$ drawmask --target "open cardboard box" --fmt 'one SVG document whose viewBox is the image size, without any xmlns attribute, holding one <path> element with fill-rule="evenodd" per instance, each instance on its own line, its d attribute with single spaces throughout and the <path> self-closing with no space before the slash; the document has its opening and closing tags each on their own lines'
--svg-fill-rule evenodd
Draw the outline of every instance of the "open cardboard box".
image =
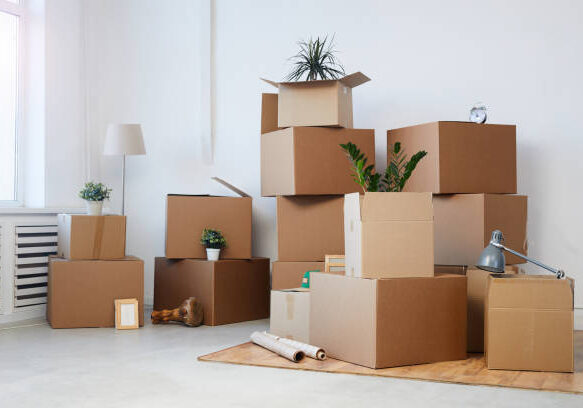
<svg viewBox="0 0 583 408">
<path fill-rule="evenodd" d="M 345 261 L 346 275 L 365 278 L 426 277 L 434 276 L 433 211 L 431 193 L 375 192 L 368 192 L 363 195 L 358 193 L 346 194 L 344 204 Z"/>
<path fill-rule="evenodd" d="M 405 186 L 404 191 L 442 193 L 508 193 L 513 194 L 517 192 L 516 153 L 516 125 L 480 124 L 462 122 L 442 121 L 390 130 L 386 133 L 388 150 L 398 140 L 409 157 L 421 149 L 427 151 L 427 156 L 421 160 Z"/>
<path fill-rule="evenodd" d="M 227 242 L 227 247 L 222 250 L 220 254 L 221 259 L 250 259 L 252 255 L 252 198 L 241 190 L 218 178 L 212 178 L 241 197 L 230 197 L 203 195 L 167 194 L 166 250 L 166 257 L 173 259 L 195 258 L 206 259 L 207 255 L 204 247 L 200 243 L 200 238 L 204 228 L 220 229 Z"/>
<path fill-rule="evenodd" d="M 329 126 L 349 128 L 353 128 L 352 89 L 371 80 L 360 71 L 335 80 L 322 80 L 287 82 L 276 82 L 264 79 L 262 80 L 278 89 L 279 93 L 277 100 L 270 101 L 277 104 L 278 121 L 277 119 L 277 127 L 306 126 Z"/>
<path fill-rule="evenodd" d="M 270 318 L 270 333 L 282 337 L 306 343 L 310 343 L 310 291 L 306 288 L 292 288 L 294 289 L 274 290 L 271 291 Z"/>
</svg>

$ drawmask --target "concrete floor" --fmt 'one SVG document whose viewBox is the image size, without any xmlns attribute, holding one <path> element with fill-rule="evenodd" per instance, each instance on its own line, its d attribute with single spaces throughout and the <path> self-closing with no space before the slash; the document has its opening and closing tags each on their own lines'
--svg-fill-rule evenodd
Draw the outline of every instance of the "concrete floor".
<svg viewBox="0 0 583 408">
<path fill-rule="evenodd" d="M 404 406 L 409 407 L 583 407 L 583 396 L 558 393 L 476 386 L 467 386 L 417 381 L 240 366 L 196 361 L 198 356 L 246 341 L 253 330 L 265 330 L 268 321 L 257 321 L 225 326 L 192 328 L 175 325 L 165 326 L 148 325 L 137 331 L 117 331 L 113 329 L 93 329 L 53 330 L 44 323 L 20 328 L 0 328 L 0 408 L 51 407 L 179 407 L 187 405 L 197 407 L 295 407 L 299 406 L 370 407 Z"/>
</svg>

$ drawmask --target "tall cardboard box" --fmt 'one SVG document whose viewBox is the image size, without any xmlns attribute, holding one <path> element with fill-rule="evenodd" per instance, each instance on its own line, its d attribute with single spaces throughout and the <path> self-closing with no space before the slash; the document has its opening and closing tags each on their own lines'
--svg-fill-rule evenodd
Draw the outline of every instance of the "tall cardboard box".
<svg viewBox="0 0 583 408">
<path fill-rule="evenodd" d="M 204 317 L 203 324 L 213 326 L 267 318 L 269 314 L 269 258 L 254 258 L 247 260 L 228 260 L 210 261 L 195 259 L 173 260 L 159 257 L 155 259 L 154 310 L 177 308 L 188 297 L 194 296 L 202 303 L 204 310 Z"/>
<path fill-rule="evenodd" d="M 437 195 L 433 197 L 435 236 L 435 264 L 444 265 L 471 265 L 475 264 L 482 251 L 489 243 L 492 231 L 497 229 L 503 232 L 505 240 L 504 245 L 521 253 L 527 254 L 527 238 L 526 234 L 527 220 L 527 197 L 519 195 L 481 194 L 455 194 L 453 195 Z M 505 253 L 506 264 L 516 264 L 525 263 L 523 259 L 509 253 Z"/>
<path fill-rule="evenodd" d="M 353 124 L 352 97 L 352 89 L 370 80 L 366 75 L 357 72 L 336 80 L 297 81 L 289 82 L 276 82 L 264 79 L 262 80 L 279 89 L 278 102 L 278 127 L 303 126 L 332 126 L 348 128 L 352 128 Z"/>
<path fill-rule="evenodd" d="M 270 321 L 270 333 L 280 337 L 283 337 L 306 343 L 310 343 L 310 325 L 309 321 L 310 315 L 310 293 L 309 289 L 301 288 L 295 288 L 275 291 L 271 290 Z"/>
<path fill-rule="evenodd" d="M 310 321 L 310 342 L 324 348 L 330 357 L 372 368 L 382 368 L 462 359 L 466 359 L 466 277 L 459 275 L 440 275 L 422 278 L 365 279 L 319 273 L 311 276 Z"/>
<path fill-rule="evenodd" d="M 277 226 L 278 248 L 278 260 L 287 262 L 296 261 L 325 261 L 325 254 L 344 254 L 343 204 L 344 196 L 301 196 L 289 197 L 277 196 Z"/>
<path fill-rule="evenodd" d="M 387 144 L 388 148 L 398 141 L 409 157 L 421 149 L 427 151 L 427 156 L 420 162 L 405 186 L 404 191 L 419 192 L 429 191 L 436 194 L 453 193 L 504 193 L 513 194 L 517 192 L 516 154 L 516 125 L 477 124 L 468 122 L 448 122 L 442 121 L 390 130 L 387 133 Z"/>
<path fill-rule="evenodd" d="M 126 231 L 126 217 L 117 215 L 108 215 L 100 216 L 60 214 L 57 216 L 58 230 L 58 255 L 67 259 L 79 260 L 106 259 L 119 259 L 125 257 Z"/>
<path fill-rule="evenodd" d="M 538 371 L 574 372 L 573 352 L 574 319 L 573 310 L 573 281 L 569 279 L 557 279 L 553 276 L 492 274 L 488 278 L 485 335 L 486 361 L 488 369 L 527 370 Z"/>
<path fill-rule="evenodd" d="M 351 165 L 340 145 L 349 142 L 355 143 L 373 164 L 375 152 L 374 129 L 354 129 L 303 127 L 293 127 L 267 133 L 261 135 L 261 184 L 262 196 L 291 195 L 321 195 L 342 194 L 362 190 L 353 179 Z"/>
<path fill-rule="evenodd" d="M 287 262 L 277 261 L 272 264 L 272 269 L 271 286 L 272 290 L 277 290 L 297 288 L 301 286 L 303 276 L 308 271 L 318 270 L 319 271 L 324 271 L 325 263 L 317 261 L 293 262 Z"/>
<path fill-rule="evenodd" d="M 346 274 L 350 276 L 368 278 L 418 277 L 429 277 L 434 275 L 433 211 L 430 193 L 412 193 L 368 192 L 363 195 L 356 193 L 345 195 L 344 207 L 345 256 Z"/>
<path fill-rule="evenodd" d="M 115 317 L 114 300 L 119 299 L 134 298 L 138 300 L 139 314 L 139 324 L 143 327 L 144 301 L 144 264 L 142 260 L 134 257 L 130 257 L 114 260 L 69 260 L 57 257 L 51 257 L 49 261 L 47 305 L 47 318 L 52 328 L 109 327 L 115 327 Z"/>
<path fill-rule="evenodd" d="M 193 258 L 206 259 L 206 250 L 200 243 L 201 234 L 204 228 L 219 229 L 227 241 L 227 247 L 222 250 L 220 254 L 221 259 L 250 259 L 252 255 L 252 199 L 249 195 L 217 178 L 217 181 L 231 189 L 241 197 L 227 197 L 219 196 L 168 194 L 167 198 L 166 227 L 166 257 L 173 259 Z"/>
</svg>

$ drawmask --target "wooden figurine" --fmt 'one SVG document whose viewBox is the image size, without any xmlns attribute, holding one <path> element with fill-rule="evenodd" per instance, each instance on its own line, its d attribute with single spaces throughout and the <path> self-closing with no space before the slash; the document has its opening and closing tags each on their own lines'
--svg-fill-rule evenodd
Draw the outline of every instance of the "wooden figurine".
<svg viewBox="0 0 583 408">
<path fill-rule="evenodd" d="M 152 324 L 161 324 L 168 323 L 173 321 L 180 322 L 192 327 L 196 327 L 201 325 L 203 320 L 203 305 L 194 297 L 190 297 L 183 302 L 180 307 L 170 310 L 153 311 L 151 315 Z"/>
</svg>

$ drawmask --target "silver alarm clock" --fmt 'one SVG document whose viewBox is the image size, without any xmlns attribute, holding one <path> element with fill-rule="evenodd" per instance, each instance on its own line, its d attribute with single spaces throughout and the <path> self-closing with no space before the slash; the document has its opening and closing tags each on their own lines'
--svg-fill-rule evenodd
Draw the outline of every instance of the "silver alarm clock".
<svg viewBox="0 0 583 408">
<path fill-rule="evenodd" d="M 478 103 L 474 105 L 474 106 L 471 110 L 469 119 L 470 121 L 478 124 L 482 124 L 486 122 L 487 118 L 487 110 L 485 105 L 481 103 Z"/>
</svg>

